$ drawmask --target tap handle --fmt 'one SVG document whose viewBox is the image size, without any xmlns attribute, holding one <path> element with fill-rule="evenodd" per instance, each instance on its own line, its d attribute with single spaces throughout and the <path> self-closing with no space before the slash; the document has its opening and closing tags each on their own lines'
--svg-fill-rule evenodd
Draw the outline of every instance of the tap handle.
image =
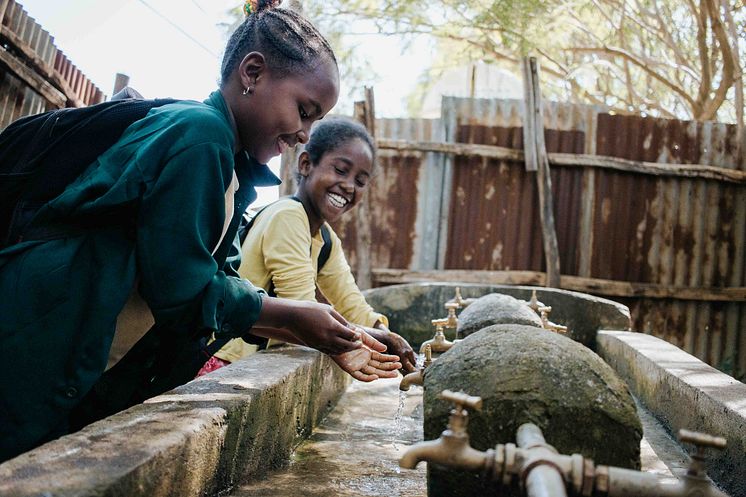
<svg viewBox="0 0 746 497">
<path fill-rule="evenodd" d="M 446 318 L 442 319 L 435 319 L 431 320 L 432 325 L 436 327 L 436 329 L 441 329 L 441 331 L 443 327 L 448 324 L 448 320 L 449 319 Z"/>
<path fill-rule="evenodd" d="M 424 349 L 424 366 L 427 367 L 432 361 L 432 348 L 430 344 L 425 344 Z"/>
<path fill-rule="evenodd" d="M 539 307 L 540 307 L 535 288 L 532 292 L 531 298 L 528 304 L 531 309 L 535 311 L 538 311 Z"/>
<path fill-rule="evenodd" d="M 455 392 L 448 390 L 444 390 L 437 396 L 444 400 L 449 401 L 459 408 L 464 408 L 466 407 L 477 410 L 481 410 L 482 405 L 482 401 L 481 397 L 475 396 L 471 396 L 463 392 Z"/>
<path fill-rule="evenodd" d="M 726 447 L 727 441 L 725 438 L 699 432 L 692 431 L 684 429 L 680 429 L 678 433 L 678 437 L 681 442 L 690 443 L 694 444 L 699 449 L 707 447 L 717 448 L 722 450 Z"/>
<path fill-rule="evenodd" d="M 460 306 L 462 302 L 462 297 L 460 289 L 461 288 L 457 286 L 455 290 L 455 295 L 453 299 L 453 301 L 459 305 Z"/>
<path fill-rule="evenodd" d="M 456 302 L 446 302 L 444 305 L 445 309 L 448 311 L 449 315 L 453 313 L 455 315 L 455 311 L 461 306 Z"/>
</svg>

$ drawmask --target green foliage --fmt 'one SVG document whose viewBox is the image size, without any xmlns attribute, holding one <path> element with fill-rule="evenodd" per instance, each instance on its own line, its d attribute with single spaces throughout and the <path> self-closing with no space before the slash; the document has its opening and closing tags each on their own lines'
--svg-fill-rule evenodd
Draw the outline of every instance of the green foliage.
<svg viewBox="0 0 746 497">
<path fill-rule="evenodd" d="M 543 89 L 548 97 L 566 101 L 603 105 L 619 113 L 644 113 L 666 117 L 744 122 L 744 84 L 742 72 L 746 64 L 746 7 L 741 0 L 510 0 L 324 0 L 307 0 L 303 4 L 306 13 L 329 38 L 339 57 L 344 86 L 355 91 L 362 80 L 370 81 L 370 67 L 355 55 L 355 30 L 362 26 L 372 26 L 378 33 L 403 37 L 430 36 L 436 40 L 439 54 L 428 71 L 422 75 L 418 91 L 424 91 L 432 79 L 447 66 L 461 66 L 477 60 L 505 66 L 519 75 L 521 57 L 535 55 L 540 61 Z M 416 94 L 409 101 L 416 102 Z"/>
</svg>

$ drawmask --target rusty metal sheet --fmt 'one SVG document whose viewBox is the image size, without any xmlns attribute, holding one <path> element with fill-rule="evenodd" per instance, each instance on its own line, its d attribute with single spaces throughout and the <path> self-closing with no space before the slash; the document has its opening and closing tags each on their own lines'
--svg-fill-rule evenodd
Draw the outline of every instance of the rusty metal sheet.
<svg viewBox="0 0 746 497">
<path fill-rule="evenodd" d="M 659 178 L 601 171 L 596 174 L 597 202 L 592 272 L 595 277 L 700 288 L 744 285 L 744 233 L 746 222 L 746 187 L 701 179 Z M 716 123 L 699 123 L 628 116 L 599 115 L 597 153 L 604 155 L 664 163 L 705 164 L 721 167 L 743 169 L 743 158 L 737 155 L 735 126 Z M 743 303 L 665 301 L 636 298 L 631 306 L 636 329 L 660 336 L 711 364 L 739 377 L 746 375 L 746 341 L 743 318 L 746 307 Z"/>
<path fill-rule="evenodd" d="M 404 269 L 420 268 L 434 262 L 434 252 L 430 252 L 436 241 L 424 226 L 433 224 L 434 220 L 422 220 L 428 216 L 433 216 L 433 202 L 439 203 L 439 184 L 434 188 L 428 184 L 439 172 L 436 154 L 422 153 L 395 155 L 381 151 L 378 157 L 378 169 L 369 191 L 371 239 L 371 267 L 398 268 Z M 430 120 L 394 119 L 381 119 L 376 122 L 377 136 L 412 140 L 433 141 L 439 138 L 437 134 L 441 127 Z M 346 254 L 352 267 L 356 268 L 357 259 L 356 246 L 357 215 L 347 215 L 333 226 L 342 239 Z M 432 198 L 434 193 L 438 194 L 437 201 Z"/>
<path fill-rule="evenodd" d="M 454 159 L 453 183 L 447 251 L 445 269 L 531 270 L 542 271 L 545 266 L 535 175 L 526 172 L 523 163 L 489 160 L 471 157 L 459 157 Z M 505 106 L 495 106 L 494 101 L 476 99 L 466 107 L 461 107 L 456 115 L 457 126 L 453 138 L 455 142 L 486 144 L 518 149 L 523 147 L 521 122 L 522 102 L 508 101 Z M 560 265 L 563 274 L 578 275 L 579 256 L 576 249 L 580 228 L 582 168 L 554 168 L 551 173 L 556 227 L 559 245 L 568 249 L 560 251 Z M 549 106 L 557 111 L 547 115 L 558 129 L 546 129 L 545 139 L 548 152 L 582 153 L 585 149 L 585 135 L 582 122 L 573 121 L 574 112 L 567 107 Z"/>
</svg>

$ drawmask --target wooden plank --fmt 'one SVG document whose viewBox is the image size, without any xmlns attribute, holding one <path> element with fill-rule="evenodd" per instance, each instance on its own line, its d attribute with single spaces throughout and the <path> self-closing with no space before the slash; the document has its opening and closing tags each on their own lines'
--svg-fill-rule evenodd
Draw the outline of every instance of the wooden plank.
<svg viewBox="0 0 746 497">
<path fill-rule="evenodd" d="M 7 26 L 0 26 L 0 36 L 5 38 L 22 53 L 25 58 L 31 63 L 33 70 L 39 73 L 43 78 L 52 83 L 56 90 L 61 91 L 66 97 L 67 101 L 66 105 L 71 106 L 80 107 L 85 105 L 83 101 L 78 97 L 63 76 L 50 65 L 41 55 L 36 53 L 32 48 Z M 55 106 L 59 107 L 61 106 L 50 100 Z M 51 48 L 56 49 L 52 44 L 50 39 Z"/>
<path fill-rule="evenodd" d="M 1 25 L 5 17 L 6 12 L 8 8 L 8 6 L 11 0 L 0 0 L 0 23 Z"/>
<path fill-rule="evenodd" d="M 746 172 L 733 169 L 697 164 L 666 164 L 631 160 L 612 157 L 581 154 L 555 153 L 549 153 L 548 158 L 551 165 L 567 167 L 589 167 L 611 169 L 625 172 L 646 174 L 660 176 L 702 178 L 741 184 L 746 183 Z M 480 156 L 498 160 L 524 162 L 524 151 L 502 147 L 485 145 L 386 139 L 378 138 L 377 146 L 384 157 L 387 150 L 402 153 L 412 153 L 437 152 L 447 154 L 469 156 Z"/>
<path fill-rule="evenodd" d="M 55 88 L 35 72 L 28 68 L 4 48 L 0 47 L 0 62 L 4 65 L 11 71 L 42 95 L 55 106 L 64 108 L 66 101 L 65 95 Z"/>
<path fill-rule="evenodd" d="M 371 260 L 372 239 L 370 221 L 370 195 L 364 195 L 356 210 L 356 247 L 357 265 L 356 282 L 359 288 L 364 289 L 372 288 Z M 372 87 L 365 87 L 365 102 L 355 102 L 355 118 L 365 126 L 371 136 L 375 137 L 375 101 Z"/>
<path fill-rule="evenodd" d="M 746 301 L 746 287 L 698 288 L 619 281 L 561 275 L 559 288 L 612 297 L 636 297 L 670 299 L 698 301 L 741 302 Z M 423 282 L 457 282 L 470 283 L 545 286 L 546 276 L 544 272 L 522 271 L 444 270 L 432 271 L 415 271 L 375 268 L 372 272 L 375 285 Z"/>
<path fill-rule="evenodd" d="M 524 162 L 524 151 L 502 147 L 487 145 L 459 143 L 435 142 L 404 140 L 394 139 L 379 138 L 376 140 L 379 151 L 390 150 L 401 153 L 405 153 L 409 152 L 417 154 L 428 152 L 434 152 L 455 155 L 470 156 L 475 155 L 500 160 Z"/>
<path fill-rule="evenodd" d="M 692 165 L 684 164 L 668 164 L 638 161 L 612 157 L 592 156 L 577 154 L 554 153 L 550 155 L 550 162 L 554 165 L 579 167 L 577 166 L 598 167 L 622 171 L 664 176 L 697 177 L 737 183 L 746 183 L 746 172 L 733 169 L 699 164 Z"/>
<path fill-rule="evenodd" d="M 580 276 L 587 277 L 592 276 L 591 267 L 594 254 L 594 228 L 596 200 L 596 184 L 595 169 L 590 168 L 583 171 L 581 182 L 581 197 L 582 201 L 580 207 L 580 223 L 577 244 L 579 252 L 578 272 Z"/>
<path fill-rule="evenodd" d="M 370 135 L 374 138 L 376 137 L 375 114 L 375 103 L 374 92 L 372 87 L 365 87 L 365 120 L 364 124 Z"/>
<path fill-rule="evenodd" d="M 534 139 L 537 127 L 543 131 L 543 123 L 537 123 L 537 112 L 532 83 L 532 76 L 530 66 L 525 56 L 521 65 L 523 77 L 524 103 L 523 130 L 523 146 L 525 161 L 525 171 L 537 171 L 539 166 L 536 151 L 536 143 Z"/>
<path fill-rule="evenodd" d="M 450 270 L 420 271 L 411 271 L 407 270 L 374 268 L 373 273 L 375 285 L 386 284 L 393 284 L 423 282 L 455 282 L 489 284 L 499 284 L 545 286 L 545 274 L 541 272 L 524 271 Z"/>
<path fill-rule="evenodd" d="M 46 78 L 51 77 L 53 70 L 33 49 L 28 43 L 20 38 L 17 34 L 13 32 L 6 26 L 2 26 L 0 29 L 0 36 L 7 38 L 10 43 L 24 55 L 33 66 L 33 69 Z"/>
<path fill-rule="evenodd" d="M 526 116 L 526 120 L 533 120 L 533 136 L 524 136 L 524 142 L 530 142 L 526 146 L 534 148 L 536 164 L 536 180 L 539 202 L 539 209 L 546 268 L 547 272 L 546 287 L 558 287 L 560 283 L 560 261 L 558 243 L 554 219 L 553 204 L 554 206 L 551 182 L 551 176 L 544 135 L 542 104 L 537 61 L 535 57 L 525 57 L 523 61 L 526 77 L 525 86 L 529 87 L 526 91 L 532 94 L 530 100 L 531 104 L 527 106 L 527 111 L 532 111 L 532 117 Z"/>
</svg>

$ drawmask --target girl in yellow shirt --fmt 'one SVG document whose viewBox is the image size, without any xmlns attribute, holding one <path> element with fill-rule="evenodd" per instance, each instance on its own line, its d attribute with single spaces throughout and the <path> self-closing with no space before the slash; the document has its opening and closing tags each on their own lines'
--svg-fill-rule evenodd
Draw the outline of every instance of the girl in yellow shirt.
<svg viewBox="0 0 746 497">
<path fill-rule="evenodd" d="M 374 311 L 366 301 L 356 284 L 343 252 L 341 242 L 328 223 L 336 221 L 361 201 L 375 172 L 375 146 L 373 140 L 363 126 L 351 120 L 342 118 L 328 118 L 315 124 L 308 143 L 299 158 L 297 175 L 298 187 L 295 197 L 281 199 L 261 211 L 256 217 L 242 246 L 240 275 L 274 295 L 295 300 L 315 301 L 317 287 L 330 304 L 350 322 L 363 326 L 370 335 L 386 345 L 389 353 L 399 356 L 404 370 L 412 371 L 416 368 L 413 349 L 401 336 L 388 330 L 388 321 L 385 316 Z M 211 369 L 256 351 L 256 346 L 235 338 L 218 351 L 206 368 Z M 324 243 L 320 230 L 323 224 L 331 239 L 331 250 L 327 261 L 320 271 L 317 266 L 318 257 Z"/>
</svg>

